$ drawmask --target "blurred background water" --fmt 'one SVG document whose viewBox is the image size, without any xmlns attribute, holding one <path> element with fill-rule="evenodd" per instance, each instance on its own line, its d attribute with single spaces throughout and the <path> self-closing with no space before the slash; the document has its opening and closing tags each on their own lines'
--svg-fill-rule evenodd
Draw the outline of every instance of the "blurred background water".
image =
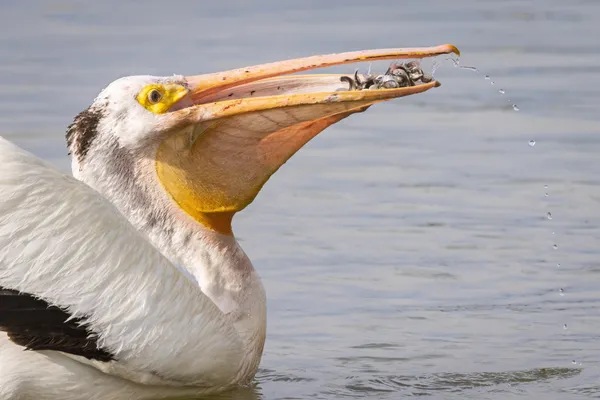
<svg viewBox="0 0 600 400">
<path fill-rule="evenodd" d="M 302 56 L 370 48 L 426 46 L 452 42 L 462 50 L 461 64 L 478 67 L 480 74 L 443 64 L 435 76 L 444 84 L 437 90 L 375 106 L 326 130 L 281 169 L 266 186 L 255 203 L 235 220 L 236 233 L 264 279 L 269 299 L 269 336 L 256 387 L 224 395 L 238 399 L 363 398 L 393 399 L 419 395 L 448 399 L 575 399 L 600 397 L 600 250 L 600 78 L 600 1 L 548 0 L 367 1 L 359 0 L 301 1 L 82 1 L 2 0 L 0 6 L 0 134 L 69 172 L 63 133 L 75 114 L 88 106 L 99 90 L 120 76 L 136 74 L 195 74 Z M 354 67 L 339 67 L 335 70 L 352 73 Z M 384 71 L 387 62 L 372 67 Z"/>
</svg>

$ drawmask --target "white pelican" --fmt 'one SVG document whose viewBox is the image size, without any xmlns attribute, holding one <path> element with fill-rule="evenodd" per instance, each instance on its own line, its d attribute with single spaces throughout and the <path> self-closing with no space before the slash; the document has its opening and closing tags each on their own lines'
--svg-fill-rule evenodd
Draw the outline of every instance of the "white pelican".
<svg viewBox="0 0 600 400">
<path fill-rule="evenodd" d="M 436 81 L 392 89 L 352 90 L 340 75 L 282 75 L 351 62 L 392 59 L 421 58 L 459 52 L 452 44 L 428 48 L 373 50 L 304 58 L 191 77 L 134 76 L 116 80 L 100 93 L 91 106 L 76 117 L 66 133 L 74 177 L 65 176 L 51 166 L 0 137 L 0 399 L 45 399 L 54 400 L 97 399 L 150 399 L 207 394 L 250 383 L 258 369 L 266 334 L 266 300 L 261 280 L 231 232 L 232 216 L 250 203 L 271 175 L 309 140 L 330 125 L 377 102 L 423 92 L 439 85 Z"/>
</svg>

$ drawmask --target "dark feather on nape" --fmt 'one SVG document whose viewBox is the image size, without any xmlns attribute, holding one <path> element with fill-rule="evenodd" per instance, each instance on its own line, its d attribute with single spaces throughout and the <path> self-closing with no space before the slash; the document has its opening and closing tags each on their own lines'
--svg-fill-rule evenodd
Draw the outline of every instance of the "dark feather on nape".
<svg viewBox="0 0 600 400">
<path fill-rule="evenodd" d="M 67 312 L 58 307 L 51 305 L 45 301 L 29 294 L 10 289 L 0 287 L 0 331 L 6 332 L 10 340 L 28 350 L 50 350 L 59 351 L 101 361 L 113 361 L 115 356 L 97 346 L 96 335 L 83 325 L 81 319 L 74 318 Z"/>
<path fill-rule="evenodd" d="M 102 117 L 102 111 L 96 107 L 89 107 L 77 115 L 72 123 L 68 126 L 66 134 L 67 145 L 69 150 L 69 154 L 73 154 L 81 162 L 83 161 L 93 141 L 96 137 L 98 133 L 97 129 L 99 122 Z"/>
</svg>

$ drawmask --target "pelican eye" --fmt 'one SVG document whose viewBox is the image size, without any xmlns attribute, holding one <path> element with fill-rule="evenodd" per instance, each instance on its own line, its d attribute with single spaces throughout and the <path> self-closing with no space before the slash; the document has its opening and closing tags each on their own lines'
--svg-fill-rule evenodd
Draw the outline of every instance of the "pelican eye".
<svg viewBox="0 0 600 400">
<path fill-rule="evenodd" d="M 145 86 L 138 94 L 136 98 L 139 104 L 149 111 L 155 114 L 162 114 L 168 112 L 174 104 L 175 104 L 187 95 L 188 91 L 186 86 L 176 83 L 168 83 L 162 84 L 156 83 Z"/>
<path fill-rule="evenodd" d="M 148 98 L 149 102 L 155 104 L 159 102 L 162 99 L 163 95 L 156 89 L 152 89 L 148 94 Z"/>
</svg>

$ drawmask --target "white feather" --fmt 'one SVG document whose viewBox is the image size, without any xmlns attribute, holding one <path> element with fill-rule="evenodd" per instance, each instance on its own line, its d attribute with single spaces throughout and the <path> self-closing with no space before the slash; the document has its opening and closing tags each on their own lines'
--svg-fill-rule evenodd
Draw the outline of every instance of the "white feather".
<svg viewBox="0 0 600 400">
<path fill-rule="evenodd" d="M 19 352 L 23 349 L 7 341 L 5 334 L 0 336 L 0 399 L 65 399 L 160 398 L 169 395 L 212 392 L 233 385 L 247 382 L 256 372 L 264 339 L 264 291 L 252 269 L 248 283 L 250 290 L 240 290 L 234 269 L 214 270 L 234 257 L 245 257 L 235 242 L 206 247 L 201 251 L 208 259 L 194 261 L 199 265 L 208 260 L 206 268 L 198 266 L 195 273 L 212 292 L 207 295 L 158 251 L 114 206 L 88 186 L 57 171 L 52 167 L 0 137 L 0 285 L 33 294 L 69 310 L 74 316 L 84 318 L 98 335 L 100 345 L 116 355 L 118 362 L 94 363 L 56 352 Z M 182 259 L 194 256 L 195 252 L 183 253 Z M 250 300 L 250 313 L 243 305 L 245 300 Z M 234 306 L 221 307 L 233 300 Z M 183 388 L 184 384 L 198 387 Z"/>
</svg>

